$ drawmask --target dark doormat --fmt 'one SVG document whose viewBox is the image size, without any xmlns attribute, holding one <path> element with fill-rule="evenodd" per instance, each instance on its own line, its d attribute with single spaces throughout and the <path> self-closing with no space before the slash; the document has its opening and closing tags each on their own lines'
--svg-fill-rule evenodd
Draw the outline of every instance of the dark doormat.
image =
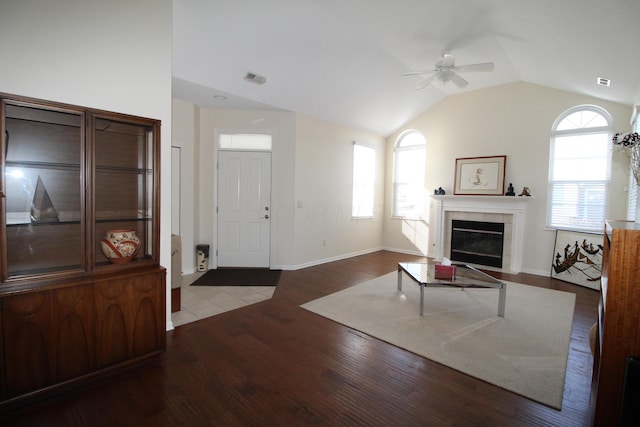
<svg viewBox="0 0 640 427">
<path fill-rule="evenodd" d="M 261 268 L 220 268 L 207 271 L 204 275 L 191 284 L 191 286 L 276 286 L 280 278 L 281 270 L 273 270 Z"/>
</svg>

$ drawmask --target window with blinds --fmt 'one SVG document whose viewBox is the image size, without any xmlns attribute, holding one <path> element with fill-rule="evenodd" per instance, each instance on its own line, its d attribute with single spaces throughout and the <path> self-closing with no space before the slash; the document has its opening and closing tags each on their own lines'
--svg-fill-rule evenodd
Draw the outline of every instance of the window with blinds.
<svg viewBox="0 0 640 427">
<path fill-rule="evenodd" d="M 572 109 L 562 114 L 555 122 L 551 135 L 548 192 L 547 227 L 587 231 L 602 232 L 607 214 L 607 206 L 611 159 L 611 116 L 601 108 L 593 106 L 581 106 Z"/>
</svg>

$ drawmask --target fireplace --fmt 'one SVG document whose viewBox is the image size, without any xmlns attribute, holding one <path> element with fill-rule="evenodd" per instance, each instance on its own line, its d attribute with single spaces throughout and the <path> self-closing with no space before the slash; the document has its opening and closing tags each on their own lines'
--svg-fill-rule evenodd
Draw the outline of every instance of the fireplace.
<svg viewBox="0 0 640 427">
<path fill-rule="evenodd" d="M 534 197 L 482 196 L 440 195 L 432 195 L 433 227 L 435 232 L 429 254 L 434 260 L 441 260 L 451 254 L 451 228 L 452 220 L 462 220 L 504 223 L 504 230 L 502 264 L 501 268 L 486 266 L 490 269 L 494 268 L 507 272 L 517 273 L 522 271 L 522 265 L 525 240 L 525 230 L 527 205 Z"/>
<path fill-rule="evenodd" d="M 452 220 L 451 230 L 451 249 L 450 260 L 502 268 L 503 256 L 504 223 L 478 221 L 456 220 Z"/>
</svg>

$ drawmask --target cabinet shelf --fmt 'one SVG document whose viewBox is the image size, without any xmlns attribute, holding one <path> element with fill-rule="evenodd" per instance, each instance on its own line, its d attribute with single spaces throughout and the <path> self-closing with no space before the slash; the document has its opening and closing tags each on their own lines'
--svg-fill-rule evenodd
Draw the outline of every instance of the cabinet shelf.
<svg viewBox="0 0 640 427">
<path fill-rule="evenodd" d="M 80 164 L 46 162 L 30 161 L 14 161 L 5 161 L 6 167 L 38 169 L 54 169 L 78 171 L 80 170 Z M 152 174 L 153 170 L 149 168 L 136 168 L 120 166 L 96 166 L 96 171 L 100 172 L 104 171 L 105 172 L 122 172 L 136 174 Z"/>
<path fill-rule="evenodd" d="M 32 226 L 36 227 L 49 226 L 62 226 L 72 224 L 81 224 L 81 220 L 69 220 L 67 221 L 61 220 L 59 221 L 41 221 L 37 222 L 33 221 L 23 222 L 7 222 L 7 228 L 15 227 Z"/>
<path fill-rule="evenodd" d="M 52 226 L 52 227 L 65 225 L 72 224 L 81 224 L 81 220 L 70 220 L 48 221 L 32 221 L 23 221 L 13 222 L 7 221 L 7 228 L 13 227 L 28 226 L 33 226 L 37 227 L 44 226 Z M 110 218 L 96 219 L 96 223 L 104 224 L 109 223 L 116 223 L 140 221 L 150 221 L 153 219 L 150 217 L 120 217 L 118 218 Z"/>
<path fill-rule="evenodd" d="M 25 161 L 8 161 L 4 164 L 8 167 L 20 168 L 43 169 L 54 169 L 65 170 L 80 171 L 80 164 L 56 163 L 49 162 Z"/>
<path fill-rule="evenodd" d="M 140 174 L 151 174 L 153 171 L 150 169 L 134 168 L 127 167 L 107 166 L 97 166 L 95 171 L 113 171 L 133 173 Z"/>
</svg>

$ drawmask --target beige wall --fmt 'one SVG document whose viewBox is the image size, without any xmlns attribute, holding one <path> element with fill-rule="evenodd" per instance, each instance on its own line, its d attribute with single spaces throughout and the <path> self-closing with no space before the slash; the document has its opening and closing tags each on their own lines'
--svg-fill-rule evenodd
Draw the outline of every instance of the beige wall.
<svg viewBox="0 0 640 427">
<path fill-rule="evenodd" d="M 160 263 L 170 269 L 171 179 L 170 157 L 171 134 L 172 4 L 170 0 L 109 1 L 108 8 L 104 1 L 38 0 L 32 1 L 3 1 L 0 13 L 0 55 L 2 62 L 0 69 L 0 91 L 20 95 L 152 118 L 161 120 L 161 216 Z M 171 328 L 170 307 L 167 303 L 167 327 Z"/>
<path fill-rule="evenodd" d="M 555 119 L 566 110 L 576 105 L 595 104 L 607 110 L 614 118 L 614 128 L 621 131 L 629 130 L 630 107 L 527 83 L 514 83 L 496 87 L 450 96 L 405 126 L 387 139 L 387 161 L 384 246 L 416 253 L 415 236 L 402 230 L 413 230 L 407 223 L 390 217 L 393 146 L 400 132 L 411 128 L 421 131 L 427 139 L 426 194 L 432 194 L 434 188 L 442 186 L 449 194 L 453 194 L 455 158 L 506 155 L 506 185 L 512 182 L 518 194 L 524 185 L 530 187 L 533 198 L 528 204 L 526 242 L 523 265 L 525 271 L 538 274 L 549 274 L 555 233 L 545 228 L 549 146 L 550 131 Z M 624 218 L 626 214 L 627 159 L 619 153 L 614 153 L 610 191 L 609 218 Z M 428 239 L 428 251 L 433 249 L 435 232 L 430 232 L 429 227 L 434 218 L 431 214 L 429 221 L 419 225 L 421 242 Z"/>
<path fill-rule="evenodd" d="M 296 127 L 295 188 L 295 253 L 292 261 L 296 268 L 312 265 L 353 255 L 365 253 L 380 249 L 381 245 L 383 217 L 384 139 L 371 133 L 337 125 L 297 113 Z M 375 203 L 373 219 L 361 219 L 355 220 L 351 218 L 352 202 L 352 179 L 353 141 L 365 141 L 375 145 L 377 154 Z"/>
</svg>

